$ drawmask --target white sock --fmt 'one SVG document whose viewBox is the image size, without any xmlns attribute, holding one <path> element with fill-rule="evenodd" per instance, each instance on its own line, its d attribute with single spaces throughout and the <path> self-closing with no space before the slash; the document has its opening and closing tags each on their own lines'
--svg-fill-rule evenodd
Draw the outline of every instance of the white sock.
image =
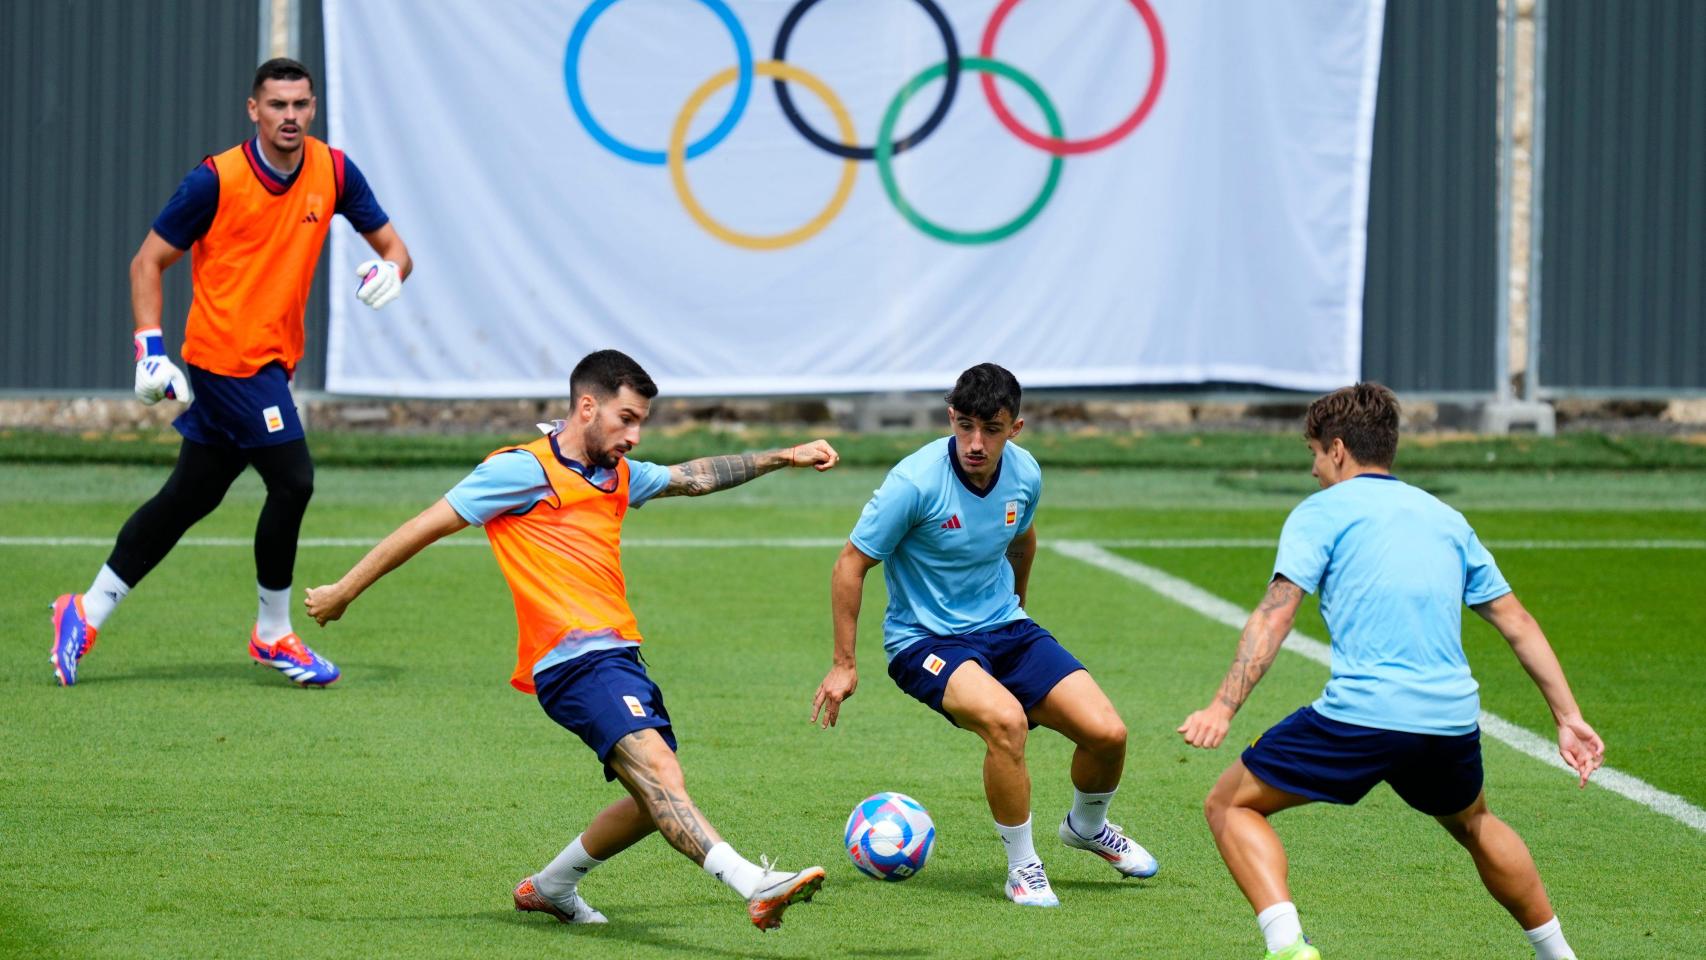
<svg viewBox="0 0 1706 960">
<path fill-rule="evenodd" d="M 1287 900 L 1266 908 L 1257 915 L 1257 921 L 1265 938 L 1269 952 L 1277 952 L 1293 946 L 1302 935 L 1300 920 L 1295 905 Z"/>
<path fill-rule="evenodd" d="M 574 893 L 579 882 L 588 872 L 605 861 L 591 857 L 586 851 L 582 841 L 584 834 L 579 836 L 554 859 L 534 876 L 535 886 L 541 894 L 554 901 L 566 900 Z"/>
<path fill-rule="evenodd" d="M 1117 789 L 1102 793 L 1086 793 L 1075 788 L 1073 805 L 1068 815 L 1068 827 L 1082 837 L 1090 840 L 1096 837 L 1106 823 L 1108 806 Z"/>
<path fill-rule="evenodd" d="M 1531 930 L 1525 930 L 1525 934 L 1534 949 L 1537 960 L 1575 960 L 1576 956 L 1564 938 L 1558 918 L 1554 916 L 1549 922 Z"/>
<path fill-rule="evenodd" d="M 83 610 L 88 626 L 98 630 L 111 613 L 130 591 L 130 587 L 108 565 L 103 565 L 89 588 L 83 595 Z"/>
<path fill-rule="evenodd" d="M 268 645 L 274 643 L 292 632 L 289 608 L 291 597 L 290 586 L 279 590 L 273 590 L 257 585 L 259 601 L 256 627 L 259 638 Z"/>
<path fill-rule="evenodd" d="M 744 859 L 726 842 L 720 842 L 706 853 L 703 869 L 727 885 L 743 898 L 750 899 L 762 885 L 764 874 L 763 868 Z"/>
<path fill-rule="evenodd" d="M 1034 847 L 1032 836 L 1032 818 L 1028 816 L 1022 825 L 1008 826 L 996 822 L 995 827 L 1005 846 L 1010 869 L 1039 860 Z"/>
</svg>

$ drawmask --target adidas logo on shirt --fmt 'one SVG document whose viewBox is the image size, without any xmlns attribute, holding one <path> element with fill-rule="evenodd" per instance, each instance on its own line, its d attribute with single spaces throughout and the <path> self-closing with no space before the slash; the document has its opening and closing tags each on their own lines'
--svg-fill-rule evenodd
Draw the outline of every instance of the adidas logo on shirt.
<svg viewBox="0 0 1706 960">
<path fill-rule="evenodd" d="M 304 223 L 315 223 L 320 222 L 316 212 L 310 212 L 299 222 Z"/>
<path fill-rule="evenodd" d="M 961 529 L 963 525 L 956 513 L 945 522 L 941 524 L 940 529 L 949 530 L 954 530 Z"/>
</svg>

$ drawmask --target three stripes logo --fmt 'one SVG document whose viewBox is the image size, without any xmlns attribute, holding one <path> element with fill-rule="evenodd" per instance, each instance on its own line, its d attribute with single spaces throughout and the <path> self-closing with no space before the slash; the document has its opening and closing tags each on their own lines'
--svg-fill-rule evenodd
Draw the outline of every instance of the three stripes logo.
<svg viewBox="0 0 1706 960">
<path fill-rule="evenodd" d="M 304 223 L 318 223 L 320 220 L 316 212 L 311 211 L 299 222 Z"/>
<path fill-rule="evenodd" d="M 956 513 L 945 522 L 940 525 L 940 529 L 947 530 L 954 530 L 961 529 L 963 525 Z"/>
</svg>

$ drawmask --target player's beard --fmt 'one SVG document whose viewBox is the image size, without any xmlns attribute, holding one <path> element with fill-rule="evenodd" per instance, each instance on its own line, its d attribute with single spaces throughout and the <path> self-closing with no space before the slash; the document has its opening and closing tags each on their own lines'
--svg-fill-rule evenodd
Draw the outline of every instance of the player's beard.
<svg viewBox="0 0 1706 960">
<path fill-rule="evenodd" d="M 597 425 L 589 424 L 583 434 L 584 452 L 590 465 L 605 469 L 615 469 L 623 455 L 607 442 L 607 436 Z"/>
</svg>

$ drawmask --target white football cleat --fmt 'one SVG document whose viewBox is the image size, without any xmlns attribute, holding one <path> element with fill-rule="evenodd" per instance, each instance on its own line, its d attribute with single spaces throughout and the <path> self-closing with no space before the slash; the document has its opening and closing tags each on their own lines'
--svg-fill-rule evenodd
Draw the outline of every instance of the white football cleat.
<svg viewBox="0 0 1706 960">
<path fill-rule="evenodd" d="M 1108 862 L 1124 877 L 1148 878 L 1155 875 L 1159 868 L 1158 861 L 1143 847 L 1125 835 L 1122 827 L 1111 823 L 1106 823 L 1094 838 L 1083 837 L 1072 827 L 1069 816 L 1063 820 L 1059 830 L 1059 837 L 1066 846 L 1093 852 Z"/>
<path fill-rule="evenodd" d="M 781 926 L 783 913 L 790 905 L 810 901 L 822 887 L 826 875 L 822 866 L 814 866 L 795 872 L 772 870 L 768 859 L 761 857 L 761 865 L 764 871 L 759 887 L 748 899 L 748 913 L 750 921 L 760 930 L 767 931 Z"/>
<path fill-rule="evenodd" d="M 1038 860 L 1009 869 L 1005 889 L 1006 897 L 1018 905 L 1048 907 L 1058 907 L 1060 902 L 1047 878 L 1042 862 Z"/>
<path fill-rule="evenodd" d="M 527 877 L 513 889 L 514 908 L 519 911 L 544 912 L 557 918 L 560 922 L 575 924 L 580 923 L 603 924 L 608 921 L 603 914 L 592 907 L 576 891 L 571 893 L 569 902 L 565 905 L 552 900 L 539 891 L 535 885 L 533 877 Z"/>
</svg>

